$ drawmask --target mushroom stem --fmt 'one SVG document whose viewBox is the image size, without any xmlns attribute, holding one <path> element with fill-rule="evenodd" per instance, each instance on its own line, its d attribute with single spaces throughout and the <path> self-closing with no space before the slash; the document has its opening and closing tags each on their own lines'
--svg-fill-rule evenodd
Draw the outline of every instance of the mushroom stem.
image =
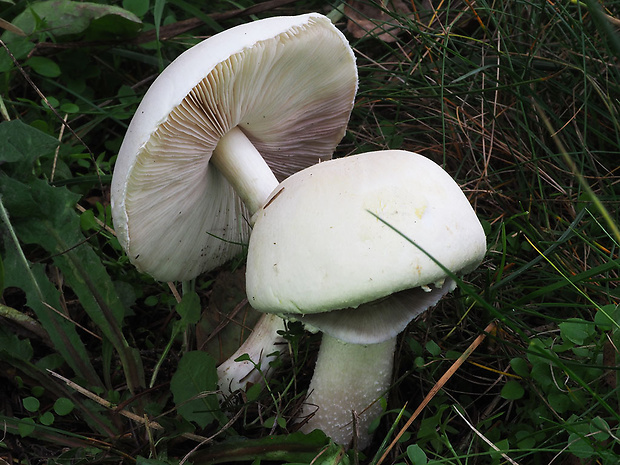
<svg viewBox="0 0 620 465">
<path fill-rule="evenodd" d="M 241 129 L 234 127 L 220 139 L 214 151 L 210 161 L 226 178 L 240 197 L 252 216 L 261 206 L 278 184 L 278 181 L 262 156 Z"/>
<path fill-rule="evenodd" d="M 277 179 L 261 155 L 241 129 L 234 127 L 221 138 L 212 155 L 211 162 L 226 178 L 240 197 L 250 213 L 250 218 L 255 214 L 278 184 Z M 285 341 L 277 332 L 285 329 L 282 318 L 272 315 L 262 315 L 252 333 L 236 352 L 218 367 L 219 386 L 224 398 L 240 389 L 246 389 L 247 385 L 261 382 L 270 370 L 269 363 L 277 357 L 280 345 Z M 235 360 L 246 353 L 251 360 L 236 362 Z"/>
<path fill-rule="evenodd" d="M 382 343 L 363 345 L 347 343 L 323 333 L 322 340 L 313 377 L 309 389 L 309 394 L 304 404 L 301 418 L 308 421 L 299 429 L 304 432 L 310 432 L 315 429 L 320 429 L 337 443 L 348 446 L 354 435 L 354 416 L 358 440 L 357 447 L 361 450 L 369 444 L 372 436 L 368 431 L 371 422 L 381 415 L 381 406 L 378 400 L 388 389 L 391 381 L 396 338 L 392 338 Z"/>
<path fill-rule="evenodd" d="M 285 339 L 277 333 L 285 329 L 283 319 L 273 314 L 266 314 L 261 317 L 250 335 L 234 354 L 217 367 L 220 390 L 224 398 L 240 389 L 245 389 L 248 383 L 252 384 L 261 383 L 271 370 L 270 362 L 276 359 Z M 245 354 L 251 359 L 237 362 L 235 360 Z"/>
<path fill-rule="evenodd" d="M 210 161 L 230 183 L 245 205 L 250 214 L 250 223 L 253 223 L 252 217 L 259 209 L 278 185 L 278 181 L 263 157 L 240 128 L 234 127 L 220 139 Z M 252 333 L 236 352 L 218 367 L 219 386 L 223 397 L 227 397 L 233 392 L 240 389 L 246 389 L 247 385 L 261 382 L 270 370 L 269 363 L 277 357 L 279 349 L 284 340 L 277 332 L 284 329 L 284 324 L 281 318 L 273 315 L 263 315 L 254 328 Z M 247 353 L 251 361 L 234 362 L 235 360 Z M 260 371 L 255 368 L 260 366 Z"/>
</svg>

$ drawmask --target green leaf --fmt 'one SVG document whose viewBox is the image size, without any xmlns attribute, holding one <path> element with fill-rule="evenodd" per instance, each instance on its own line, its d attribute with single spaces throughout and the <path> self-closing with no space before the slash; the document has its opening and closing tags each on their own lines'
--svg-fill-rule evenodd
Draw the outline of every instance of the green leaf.
<svg viewBox="0 0 620 465">
<path fill-rule="evenodd" d="M 98 230 L 99 226 L 96 220 L 94 212 L 91 210 L 86 210 L 80 214 L 80 222 L 81 228 L 85 231 Z"/>
<path fill-rule="evenodd" d="M 50 59 L 45 57 L 35 56 L 28 59 L 25 63 L 26 66 L 30 66 L 35 72 L 45 77 L 55 78 L 61 75 L 61 70 L 57 63 Z"/>
<path fill-rule="evenodd" d="M 620 306 L 612 304 L 610 304 L 602 307 L 595 313 L 594 322 L 600 329 L 605 330 L 611 330 L 617 328 L 620 321 Z"/>
<path fill-rule="evenodd" d="M 39 422 L 43 425 L 48 426 L 52 425 L 55 419 L 53 413 L 48 411 L 48 412 L 43 413 L 39 418 Z"/>
<path fill-rule="evenodd" d="M 122 4 L 125 9 L 130 11 L 137 16 L 141 18 L 148 12 L 150 5 L 150 0 L 123 0 Z"/>
<path fill-rule="evenodd" d="M 598 416 L 593 418 L 590 424 L 590 431 L 591 435 L 590 437 L 597 441 L 601 442 L 605 441 L 610 437 L 610 433 L 611 429 L 608 423 L 604 419 Z"/>
<path fill-rule="evenodd" d="M 12 214 L 13 224 L 19 238 L 24 243 L 41 245 L 53 258 L 54 263 L 61 271 L 65 279 L 77 296 L 82 307 L 100 330 L 113 345 L 120 357 L 131 392 L 145 384 L 141 359 L 137 351 L 128 345 L 121 330 L 122 322 L 126 311 L 106 270 L 99 257 L 85 239 L 80 228 L 80 218 L 74 208 L 79 197 L 65 188 L 52 187 L 42 180 L 34 180 L 27 185 L 10 178 L 4 178 L 1 184 L 0 191 L 4 196 L 7 208 Z"/>
<path fill-rule="evenodd" d="M 428 460 L 426 453 L 416 444 L 414 444 L 407 447 L 407 455 L 413 465 L 423 465 L 427 464 Z"/>
<path fill-rule="evenodd" d="M 517 357 L 510 360 L 510 365 L 513 371 L 518 375 L 522 377 L 527 377 L 530 373 L 528 363 L 522 358 Z"/>
<path fill-rule="evenodd" d="M 80 107 L 77 105 L 73 103 L 69 102 L 70 103 L 65 103 L 61 104 L 60 109 L 62 112 L 72 114 L 78 113 L 80 111 Z"/>
<path fill-rule="evenodd" d="M 436 343 L 431 340 L 427 342 L 426 346 L 426 350 L 434 356 L 438 356 L 441 352 L 441 350 L 440 346 Z"/>
<path fill-rule="evenodd" d="M 193 291 L 184 294 L 180 303 L 176 306 L 176 310 L 181 317 L 181 324 L 185 325 L 190 324 L 197 324 L 200 318 L 201 312 L 200 299 L 197 293 Z"/>
<path fill-rule="evenodd" d="M 583 345 L 595 332 L 595 326 L 591 323 L 582 319 L 576 318 L 572 318 L 559 324 L 560 331 L 562 338 L 571 342 L 577 345 Z"/>
<path fill-rule="evenodd" d="M 5 265 L 8 271 L 6 278 L 6 287 L 16 287 L 22 289 L 26 295 L 26 305 L 36 313 L 38 320 L 49 335 L 54 346 L 73 370 L 92 386 L 102 386 L 83 344 L 76 332 L 75 325 L 66 319 L 59 316 L 55 309 L 60 309 L 60 294 L 58 290 L 49 280 L 44 266 L 40 264 L 32 265 L 28 263 L 18 245 L 7 243 L 5 251 Z M 8 221 L 8 217 L 1 200 L 9 200 L 15 193 L 10 187 L 15 184 L 8 182 L 10 178 L 3 177 L 0 183 L 0 192 L 4 197 L 0 196 L 0 210 L 7 229 L 11 230 L 12 226 Z M 15 202 L 20 205 L 21 199 Z M 18 185 L 17 181 L 13 181 Z"/>
<path fill-rule="evenodd" d="M 30 396 L 23 399 L 22 403 L 25 409 L 30 412 L 37 412 L 40 407 L 40 401 L 35 397 Z"/>
<path fill-rule="evenodd" d="M 252 385 L 248 388 L 246 392 L 247 400 L 250 402 L 256 401 L 259 397 L 262 391 L 263 387 L 261 383 L 257 383 Z"/>
<path fill-rule="evenodd" d="M 579 458 L 589 458 L 594 455 L 595 451 L 589 440 L 580 434 L 576 433 L 569 434 L 568 443 L 568 448 L 570 452 Z"/>
<path fill-rule="evenodd" d="M 96 40 L 128 38 L 135 36 L 141 27 L 141 21 L 135 14 L 120 7 L 89 2 L 76 2 L 68 0 L 51 0 L 41 2 L 31 3 L 27 9 L 20 14 L 11 23 L 29 35 L 36 32 L 38 27 L 52 34 L 56 38 L 62 38 L 73 40 L 83 37 L 87 40 Z"/>
<path fill-rule="evenodd" d="M 24 418 L 22 419 L 21 419 L 18 425 L 18 431 L 21 437 L 26 437 L 30 435 L 35 431 L 36 427 L 34 420 L 31 418 Z"/>
<path fill-rule="evenodd" d="M 56 139 L 32 127 L 25 124 L 19 120 L 0 123 L 0 138 L 3 142 L 0 145 L 0 162 L 22 162 L 31 163 L 41 156 L 52 152 L 59 143 Z"/>
<path fill-rule="evenodd" d="M 37 385 L 31 387 L 31 392 L 33 396 L 38 397 L 36 398 L 42 397 L 45 392 L 45 388 L 42 386 Z"/>
<path fill-rule="evenodd" d="M 216 362 L 209 354 L 199 351 L 185 353 L 179 362 L 177 370 L 171 379 L 170 386 L 178 412 L 184 419 L 195 423 L 204 428 L 220 416 L 219 411 L 219 404 L 215 394 L 205 394 L 211 392 L 215 392 L 217 388 L 217 379 Z"/>
<path fill-rule="evenodd" d="M 71 400 L 67 398 L 61 397 L 56 400 L 53 407 L 55 413 L 60 416 L 64 416 L 69 414 L 75 408 L 74 404 Z"/>
<path fill-rule="evenodd" d="M 500 394 L 504 399 L 509 400 L 517 400 L 523 397 L 524 393 L 525 393 L 524 389 L 520 383 L 514 380 L 509 380 L 503 387 Z"/>
</svg>

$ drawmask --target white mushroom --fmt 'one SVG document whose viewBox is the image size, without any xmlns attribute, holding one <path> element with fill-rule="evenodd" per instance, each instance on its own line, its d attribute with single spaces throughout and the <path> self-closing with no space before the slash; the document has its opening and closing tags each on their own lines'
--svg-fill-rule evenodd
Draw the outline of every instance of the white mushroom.
<svg viewBox="0 0 620 465">
<path fill-rule="evenodd" d="M 249 246 L 246 280 L 249 303 L 257 310 L 303 321 L 307 328 L 323 331 L 323 339 L 304 411 L 307 420 L 302 430 L 321 429 L 339 444 L 350 444 L 353 432 L 352 412 L 356 413 L 360 449 L 369 444 L 368 426 L 380 413 L 379 403 L 374 401 L 387 392 L 390 384 L 396 337 L 410 321 L 455 288 L 455 283 L 436 261 L 458 276 L 476 268 L 485 254 L 485 237 L 482 227 L 466 197 L 453 179 L 438 165 L 422 156 L 404 151 L 381 151 L 325 162 L 298 172 L 279 184 L 271 198 L 257 214 Z M 402 234 L 416 243 L 424 252 L 404 238 Z"/>
<path fill-rule="evenodd" d="M 224 263 L 242 251 L 249 235 L 250 218 L 264 202 L 278 182 L 289 174 L 321 160 L 329 159 L 344 134 L 357 88 L 357 74 L 354 55 L 345 37 L 325 16 L 315 13 L 292 17 L 275 17 L 238 26 L 211 37 L 185 52 L 166 68 L 147 91 L 130 124 L 115 165 L 111 193 L 112 214 L 119 241 L 135 267 L 161 281 L 189 280 Z M 276 318 L 261 321 L 273 335 L 266 347 L 273 347 L 276 328 L 283 328 Z M 229 377 L 240 379 L 244 374 L 232 372 Z"/>
</svg>

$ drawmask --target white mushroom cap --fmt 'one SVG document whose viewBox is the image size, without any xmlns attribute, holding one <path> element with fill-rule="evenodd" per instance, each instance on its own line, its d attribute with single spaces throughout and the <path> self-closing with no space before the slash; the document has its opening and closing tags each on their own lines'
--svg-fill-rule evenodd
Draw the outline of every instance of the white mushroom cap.
<svg viewBox="0 0 620 465">
<path fill-rule="evenodd" d="M 295 17 L 275 17 L 235 27 L 212 37 L 185 52 L 166 68 L 149 89 L 130 124 L 116 163 L 112 184 L 112 213 L 118 238 L 131 260 L 138 269 L 164 281 L 190 279 L 225 262 L 241 251 L 241 243 L 246 242 L 249 230 L 246 211 L 230 184 L 209 161 L 220 139 L 234 128 L 240 129 L 263 157 L 279 179 L 321 159 L 328 159 L 344 134 L 357 88 L 357 75 L 354 56 L 344 36 L 321 14 L 309 14 Z"/>
<path fill-rule="evenodd" d="M 321 163 L 294 174 L 280 184 L 263 208 L 258 211 L 249 246 L 246 276 L 248 300 L 253 307 L 264 312 L 296 315 L 314 314 L 347 308 L 353 322 L 369 312 L 366 304 L 398 292 L 421 287 L 432 292 L 412 317 L 399 317 L 399 329 L 391 334 L 376 323 L 380 335 L 360 343 L 379 342 L 395 336 L 416 314 L 436 302 L 453 287 L 446 274 L 431 258 L 377 218 L 372 213 L 412 240 L 448 269 L 457 274 L 464 274 L 478 266 L 486 251 L 485 233 L 472 207 L 456 182 L 437 164 L 418 154 L 394 150 L 368 153 Z M 405 301 L 401 304 L 390 299 L 388 307 L 406 307 Z M 337 335 L 342 339 L 359 343 L 354 337 Z M 309 323 L 321 328 L 318 316 Z M 383 308 L 380 304 L 372 303 L 375 308 Z"/>
</svg>

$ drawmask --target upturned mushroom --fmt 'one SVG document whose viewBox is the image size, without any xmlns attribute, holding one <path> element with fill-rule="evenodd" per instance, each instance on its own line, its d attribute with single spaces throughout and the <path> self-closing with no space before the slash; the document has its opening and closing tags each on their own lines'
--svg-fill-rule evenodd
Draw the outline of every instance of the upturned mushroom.
<svg viewBox="0 0 620 465">
<path fill-rule="evenodd" d="M 321 429 L 336 442 L 346 445 L 352 441 L 355 413 L 360 449 L 370 442 L 369 425 L 380 413 L 378 398 L 387 393 L 390 385 L 396 337 L 410 321 L 456 287 L 450 276 L 463 275 L 477 267 L 486 253 L 485 235 L 476 214 L 456 182 L 439 166 L 423 156 L 403 151 L 381 151 L 352 156 L 315 165 L 293 175 L 280 183 L 264 206 L 258 211 L 249 246 L 246 276 L 247 293 L 250 304 L 260 311 L 303 322 L 308 329 L 323 332 L 321 347 L 303 411 L 303 431 Z"/>
<path fill-rule="evenodd" d="M 329 159 L 345 132 L 357 88 L 357 72 L 353 53 L 345 37 L 325 16 L 313 13 L 294 17 L 274 17 L 238 26 L 211 37 L 183 53 L 167 67 L 148 89 L 129 126 L 117 159 L 112 182 L 111 196 L 112 214 L 117 235 L 131 262 L 140 270 L 162 281 L 189 280 L 226 262 L 242 251 L 250 232 L 251 218 L 282 178 L 317 161 Z M 272 348 L 282 325 L 277 318 L 263 318 L 259 324 L 271 337 L 265 347 Z M 231 359 L 221 372 L 234 389 L 252 365 L 238 373 Z"/>
</svg>

